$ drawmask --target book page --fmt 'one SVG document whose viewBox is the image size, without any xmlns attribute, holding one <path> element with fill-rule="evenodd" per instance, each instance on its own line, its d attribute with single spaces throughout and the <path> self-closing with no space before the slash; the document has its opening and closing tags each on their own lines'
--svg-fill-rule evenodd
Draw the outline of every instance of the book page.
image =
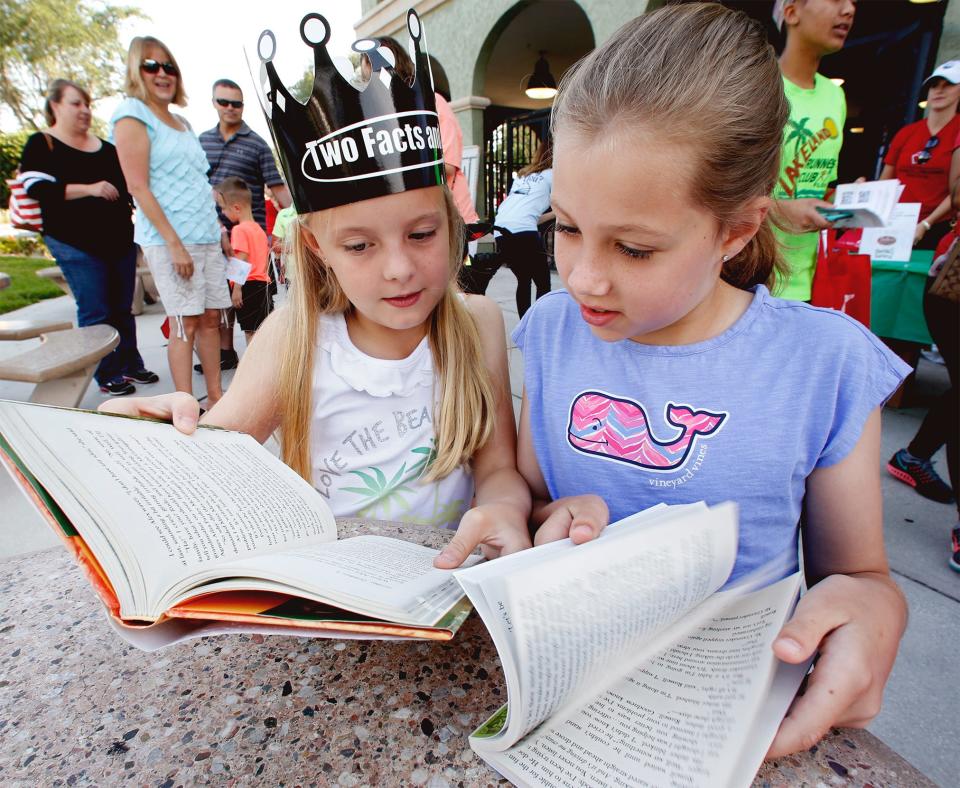
<svg viewBox="0 0 960 788">
<path fill-rule="evenodd" d="M 440 551 L 387 536 L 365 535 L 319 545 L 293 548 L 248 560 L 233 561 L 230 565 L 232 577 L 227 581 L 202 584 L 203 593 L 231 589 L 271 590 L 303 596 L 367 615 L 405 624 L 432 626 L 464 595 L 451 570 L 433 568 L 433 560 Z M 191 590 L 177 589 L 166 608 L 197 592 L 195 588 Z M 470 565 L 480 560 L 480 556 L 470 556 L 466 563 Z"/>
<path fill-rule="evenodd" d="M 204 428 L 189 436 L 180 434 L 171 425 L 86 412 L 3 402 L 4 428 L 14 421 L 10 443 L 65 512 L 96 554 L 107 541 L 129 575 L 139 574 L 143 587 L 130 589 L 134 598 L 120 599 L 123 617 L 152 617 L 163 611 L 156 604 L 165 589 L 202 568 L 281 549 L 336 540 L 336 526 L 331 512 L 313 488 L 248 435 Z"/>
<path fill-rule="evenodd" d="M 749 734 L 755 751 L 765 753 L 787 707 L 782 701 L 778 716 L 765 717 L 766 730 L 759 730 L 753 723 L 770 687 L 776 661 L 770 646 L 790 612 L 799 582 L 799 575 L 794 575 L 763 590 L 731 598 L 722 613 L 685 638 L 636 667 L 615 684 L 567 716 L 550 721 L 508 751 L 500 753 L 478 751 L 492 766 L 518 784 L 552 786 L 712 786 L 749 785 L 754 772 L 734 775 Z M 793 670 L 797 680 L 786 691 L 790 695 L 795 692 L 803 671 Z"/>
<path fill-rule="evenodd" d="M 685 507 L 632 531 L 619 527 L 610 537 L 576 547 L 484 584 L 484 603 L 476 607 L 494 636 L 508 681 L 509 713 L 505 727 L 498 736 L 485 740 L 483 745 L 503 750 L 560 709 L 603 682 L 637 658 L 638 649 L 717 590 L 730 575 L 736 552 L 736 506 L 725 504 L 711 509 Z M 489 574 L 495 570 L 482 567 L 475 571 Z"/>
</svg>

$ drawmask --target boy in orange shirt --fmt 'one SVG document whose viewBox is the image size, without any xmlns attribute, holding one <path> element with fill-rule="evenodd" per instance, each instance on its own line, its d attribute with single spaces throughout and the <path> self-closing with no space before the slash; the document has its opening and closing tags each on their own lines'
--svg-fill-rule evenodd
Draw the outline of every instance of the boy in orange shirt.
<svg viewBox="0 0 960 788">
<path fill-rule="evenodd" d="M 274 307 L 269 288 L 270 282 L 268 269 L 269 243 L 266 234 L 253 218 L 251 204 L 251 192 L 246 183 L 238 177 L 229 177 L 214 187 L 223 214 L 236 225 L 232 228 L 230 240 L 234 256 L 249 263 L 252 268 L 242 286 L 230 281 L 232 302 L 236 310 L 237 318 L 249 344 L 258 328 Z"/>
</svg>

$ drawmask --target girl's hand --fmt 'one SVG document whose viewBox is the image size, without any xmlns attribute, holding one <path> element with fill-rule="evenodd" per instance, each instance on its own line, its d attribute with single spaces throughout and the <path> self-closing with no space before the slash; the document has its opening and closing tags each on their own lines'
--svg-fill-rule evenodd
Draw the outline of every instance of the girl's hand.
<svg viewBox="0 0 960 788">
<path fill-rule="evenodd" d="M 111 400 L 103 403 L 98 407 L 98 411 L 118 414 L 159 419 L 172 422 L 176 429 L 185 434 L 192 434 L 197 428 L 200 412 L 199 402 L 189 394 L 181 392 L 167 394 L 150 397 L 137 397 L 120 400 Z"/>
<path fill-rule="evenodd" d="M 243 305 L 242 290 L 240 285 L 235 283 L 231 283 L 231 299 L 234 309 L 240 309 Z"/>
<path fill-rule="evenodd" d="M 116 201 L 119 197 L 119 193 L 116 187 L 107 181 L 103 180 L 89 185 L 88 188 L 89 196 L 102 199 L 109 201 Z"/>
<path fill-rule="evenodd" d="M 479 545 L 485 558 L 491 559 L 529 548 L 531 544 L 525 519 L 516 507 L 510 504 L 490 503 L 472 508 L 464 514 L 454 537 L 434 561 L 434 567 L 441 569 L 453 569 L 459 567 Z"/>
<path fill-rule="evenodd" d="M 877 573 L 864 573 L 857 575 L 833 575 L 816 584 L 800 601 L 792 618 L 782 629 L 773 645 L 776 656 L 786 662 L 796 664 L 806 660 L 819 649 L 821 655 L 808 679 L 805 693 L 795 699 L 766 756 L 770 759 L 807 749 L 815 745 L 832 726 L 864 728 L 880 711 L 883 689 L 893 665 L 900 639 L 906 624 L 906 606 L 901 591 L 888 576 Z"/>
<path fill-rule="evenodd" d="M 182 278 L 186 279 L 190 279 L 194 272 L 194 266 L 192 258 L 182 243 L 171 248 L 171 261 L 176 274 Z"/>
<path fill-rule="evenodd" d="M 534 521 L 540 523 L 533 542 L 537 545 L 569 537 L 576 544 L 587 542 L 597 537 L 609 521 L 609 510 L 603 499 L 595 495 L 581 495 L 558 499 L 534 510 Z"/>
</svg>

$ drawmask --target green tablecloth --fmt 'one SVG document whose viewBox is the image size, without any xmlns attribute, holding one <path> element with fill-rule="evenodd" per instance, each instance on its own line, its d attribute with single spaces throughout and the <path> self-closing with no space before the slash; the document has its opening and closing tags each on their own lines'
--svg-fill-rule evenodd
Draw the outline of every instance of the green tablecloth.
<svg viewBox="0 0 960 788">
<path fill-rule="evenodd" d="M 914 250 L 910 261 L 876 261 L 872 262 L 871 329 L 877 336 L 909 341 L 929 345 L 932 339 L 927 328 L 922 305 L 924 285 L 935 254 L 931 251 Z"/>
</svg>

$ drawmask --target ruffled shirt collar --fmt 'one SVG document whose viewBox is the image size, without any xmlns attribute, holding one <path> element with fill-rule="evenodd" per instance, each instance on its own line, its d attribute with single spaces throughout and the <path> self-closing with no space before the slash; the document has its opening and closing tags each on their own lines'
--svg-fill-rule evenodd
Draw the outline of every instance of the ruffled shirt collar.
<svg viewBox="0 0 960 788">
<path fill-rule="evenodd" d="M 321 314 L 319 325 L 319 344 L 321 351 L 328 354 L 332 371 L 349 386 L 359 392 L 365 392 L 374 397 L 409 396 L 420 386 L 431 387 L 434 382 L 433 362 L 428 339 L 426 335 L 408 357 L 396 360 L 375 358 L 366 354 L 355 346 L 349 336 L 344 314 Z"/>
</svg>

